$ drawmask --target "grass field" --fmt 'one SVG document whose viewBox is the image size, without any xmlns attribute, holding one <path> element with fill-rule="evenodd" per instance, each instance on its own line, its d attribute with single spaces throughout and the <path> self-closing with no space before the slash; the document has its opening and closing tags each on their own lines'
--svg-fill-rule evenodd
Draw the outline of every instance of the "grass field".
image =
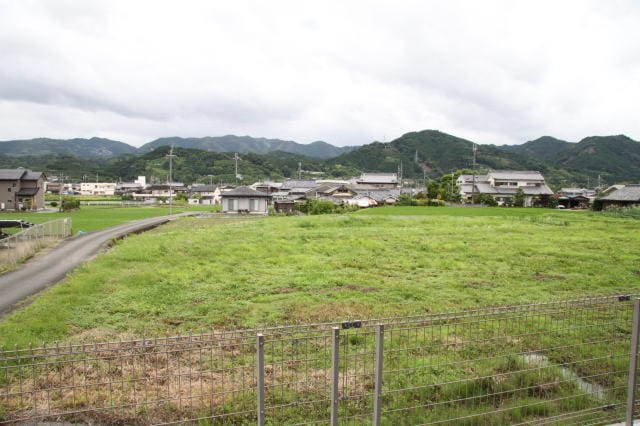
<svg viewBox="0 0 640 426">
<path fill-rule="evenodd" d="M 5 318 L 0 325 L 0 345 L 8 346 L 64 340 L 110 339 L 129 336 L 185 333 L 204 329 L 246 327 L 268 324 L 349 319 L 439 311 L 481 305 L 531 302 L 637 290 L 640 284 L 640 237 L 638 220 L 601 217 L 587 213 L 524 209 L 487 209 L 395 208 L 371 210 L 356 214 L 303 217 L 278 217 L 258 219 L 186 218 L 119 242 L 111 251 L 72 273 L 65 282 L 51 289 L 31 305 Z"/>
<path fill-rule="evenodd" d="M 117 207 L 91 206 L 82 206 L 79 210 L 61 213 L 59 212 L 30 212 L 0 213 L 0 219 L 22 219 L 34 223 L 41 223 L 63 217 L 68 217 L 72 219 L 74 234 L 79 231 L 88 232 L 128 222 L 134 220 L 165 215 L 169 215 L 169 207 L 129 207 L 125 208 Z M 194 210 L 211 211 L 212 206 L 191 206 L 187 207 L 175 207 L 172 209 L 173 213 L 179 213 Z"/>
</svg>

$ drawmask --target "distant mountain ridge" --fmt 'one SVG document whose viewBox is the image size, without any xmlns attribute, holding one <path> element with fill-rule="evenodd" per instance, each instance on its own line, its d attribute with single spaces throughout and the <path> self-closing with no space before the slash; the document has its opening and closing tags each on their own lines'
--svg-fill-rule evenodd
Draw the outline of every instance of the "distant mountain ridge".
<svg viewBox="0 0 640 426">
<path fill-rule="evenodd" d="M 123 142 L 102 138 L 93 137 L 89 139 L 77 138 L 65 140 L 46 138 L 40 138 L 24 140 L 0 141 L 0 153 L 9 156 L 57 155 L 72 155 L 80 158 L 91 159 L 96 158 L 105 159 L 114 157 L 125 154 L 132 154 L 137 152 L 136 148 Z"/>
<path fill-rule="evenodd" d="M 407 133 L 388 143 L 375 142 L 358 147 L 340 148 L 321 142 L 304 145 L 284 140 L 233 136 L 198 138 L 160 138 L 137 149 L 121 142 L 97 138 L 68 140 L 42 139 L 0 142 L 0 168 L 25 167 L 46 171 L 61 171 L 78 176 L 92 173 L 112 179 L 128 179 L 132 176 L 149 173 L 160 179 L 166 164 L 160 167 L 156 165 L 170 144 L 184 151 L 185 158 L 178 158 L 176 165 L 181 169 L 185 180 L 202 182 L 212 176 L 233 176 L 233 152 L 242 153 L 242 175 L 264 179 L 296 176 L 300 163 L 303 170 L 318 172 L 327 177 L 341 177 L 357 175 L 362 172 L 398 172 L 401 167 L 403 177 L 419 180 L 437 178 L 454 170 L 473 168 L 473 142 L 434 129 Z M 545 136 L 521 145 L 509 146 L 477 145 L 476 160 L 477 170 L 481 172 L 491 169 L 537 170 L 543 173 L 549 183 L 564 186 L 592 184 L 601 178 L 604 183 L 640 183 L 640 143 L 624 135 L 587 137 L 576 143 Z"/>
<path fill-rule="evenodd" d="M 161 146 L 172 146 L 209 151 L 222 152 L 256 153 L 263 154 L 275 151 L 281 151 L 316 158 L 324 159 L 334 157 L 353 149 L 353 147 L 337 147 L 322 141 L 318 141 L 308 144 L 301 144 L 291 141 L 277 139 L 259 138 L 245 136 L 225 135 L 227 136 L 215 137 L 191 138 L 171 137 L 161 138 L 148 143 L 139 148 L 139 152 L 148 152 Z"/>
<path fill-rule="evenodd" d="M 315 158 L 324 159 L 334 157 L 354 149 L 354 147 L 338 147 L 322 141 L 318 141 L 308 144 L 301 144 L 291 141 L 243 136 L 228 135 L 220 137 L 189 138 L 173 137 L 160 138 L 136 148 L 132 146 L 122 142 L 96 137 L 88 139 L 79 138 L 66 140 L 60 139 L 42 138 L 27 140 L 0 141 L 0 154 L 11 156 L 48 155 L 52 154 L 65 155 L 72 155 L 86 159 L 99 158 L 106 159 L 115 157 L 125 154 L 140 154 L 147 153 L 161 146 L 171 146 L 208 151 L 250 153 L 266 154 L 270 152 L 279 151 Z"/>
</svg>

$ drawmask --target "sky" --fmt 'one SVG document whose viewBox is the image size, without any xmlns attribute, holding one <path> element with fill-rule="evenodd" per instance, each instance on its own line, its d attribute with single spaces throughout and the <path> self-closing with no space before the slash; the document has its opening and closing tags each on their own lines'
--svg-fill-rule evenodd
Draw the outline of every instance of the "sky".
<svg viewBox="0 0 640 426">
<path fill-rule="evenodd" d="M 640 140 L 640 1 L 541 0 L 397 1 L 354 0 L 292 1 L 186 1 L 0 0 L 0 139 L 104 137 L 139 146 L 156 138 L 170 136 L 197 137 L 233 134 L 285 139 L 307 144 L 319 139 L 338 146 L 390 141 L 412 131 L 435 129 L 483 144 L 518 144 L 547 135 L 574 142 L 591 135 L 623 134 Z"/>
</svg>

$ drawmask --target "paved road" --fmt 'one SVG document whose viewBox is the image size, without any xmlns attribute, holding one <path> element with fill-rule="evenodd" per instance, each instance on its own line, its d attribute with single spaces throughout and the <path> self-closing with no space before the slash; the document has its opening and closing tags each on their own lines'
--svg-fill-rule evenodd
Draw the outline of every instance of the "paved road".
<svg viewBox="0 0 640 426">
<path fill-rule="evenodd" d="M 157 226 L 179 216 L 190 215 L 194 213 L 185 213 L 178 215 L 158 217 L 134 221 L 121 225 L 72 237 L 45 253 L 34 257 L 17 269 L 0 276 L 0 315 L 5 314 L 16 308 L 19 303 L 29 296 L 62 280 L 66 274 L 88 260 L 107 247 L 108 243 L 114 239 L 120 238 L 128 234 L 140 232 Z"/>
</svg>

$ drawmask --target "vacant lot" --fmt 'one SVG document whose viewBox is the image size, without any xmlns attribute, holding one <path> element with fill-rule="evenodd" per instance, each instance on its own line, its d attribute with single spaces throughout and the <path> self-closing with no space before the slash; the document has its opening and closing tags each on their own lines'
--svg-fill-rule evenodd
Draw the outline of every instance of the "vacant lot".
<svg viewBox="0 0 640 426">
<path fill-rule="evenodd" d="M 111 251 L 85 266 L 26 308 L 4 319 L 0 326 L 0 344 L 9 345 L 58 340 L 107 339 L 136 335 L 174 334 L 213 328 L 244 327 L 277 323 L 334 320 L 419 313 L 480 305 L 528 302 L 637 290 L 640 280 L 640 240 L 637 220 L 599 217 L 586 214 L 529 209 L 528 215 L 469 217 L 463 213 L 479 209 L 458 209 L 457 215 L 423 216 L 348 215 L 344 216 L 286 217 L 258 219 L 186 218 L 118 243 Z M 440 210 L 415 208 L 415 212 Z"/>
</svg>

